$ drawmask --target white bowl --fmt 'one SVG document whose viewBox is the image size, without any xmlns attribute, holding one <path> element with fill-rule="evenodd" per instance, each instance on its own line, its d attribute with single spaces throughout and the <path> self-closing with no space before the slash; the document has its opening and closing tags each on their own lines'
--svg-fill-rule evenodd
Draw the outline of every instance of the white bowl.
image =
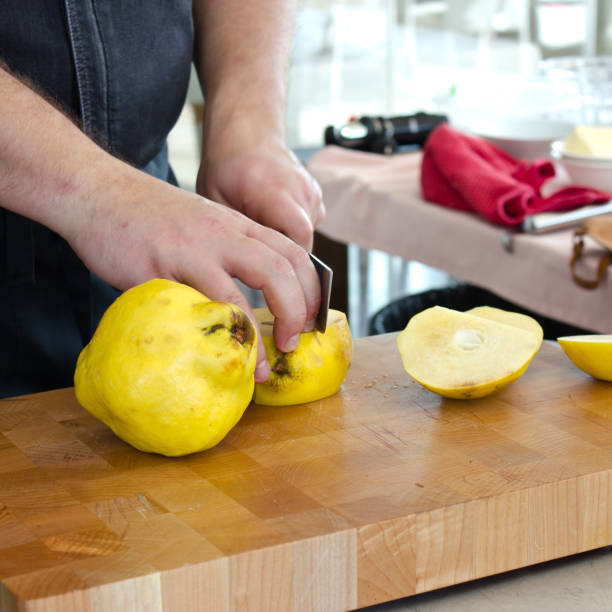
<svg viewBox="0 0 612 612">
<path fill-rule="evenodd" d="M 551 154 L 561 164 L 568 174 L 572 184 L 599 189 L 608 192 L 612 193 L 612 159 L 608 158 L 603 158 L 572 153 L 567 153 L 564 149 L 562 141 L 556 141 L 551 146 Z"/>
<path fill-rule="evenodd" d="M 479 119 L 470 121 L 465 127 L 466 130 L 491 142 L 517 159 L 524 159 L 531 160 L 550 157 L 551 146 L 553 142 L 564 138 L 571 133 L 574 125 L 570 123 L 543 120 L 519 119 Z"/>
</svg>

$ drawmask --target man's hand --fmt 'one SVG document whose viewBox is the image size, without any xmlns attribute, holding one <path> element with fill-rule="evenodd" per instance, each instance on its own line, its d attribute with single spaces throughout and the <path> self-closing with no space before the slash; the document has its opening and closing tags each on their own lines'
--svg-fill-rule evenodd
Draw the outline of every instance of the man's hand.
<svg viewBox="0 0 612 612">
<path fill-rule="evenodd" d="M 42 223 L 65 238 L 88 267 L 111 285 L 123 290 L 155 277 L 166 278 L 189 284 L 214 300 L 232 302 L 243 308 L 255 320 L 247 300 L 232 280 L 237 278 L 252 288 L 261 289 L 276 320 L 274 330 L 275 343 L 284 351 L 294 350 L 306 322 L 314 318 L 319 308 L 320 288 L 317 275 L 304 249 L 281 233 L 261 225 L 236 211 L 151 177 L 108 154 L 90 140 L 67 118 L 28 87 L 0 67 L 0 201 L 3 207 Z M 270 373 L 260 333 L 256 381 L 264 381 Z"/>
<path fill-rule="evenodd" d="M 308 250 L 312 249 L 314 228 L 321 222 L 325 214 L 320 187 L 295 156 L 283 143 L 273 141 L 245 150 L 240 140 L 240 134 L 236 134 L 237 143 L 230 143 L 226 138 L 223 142 L 207 143 L 199 173 L 196 187 L 199 194 L 230 206 L 262 224 L 280 231 Z"/>
<path fill-rule="evenodd" d="M 232 279 L 238 278 L 249 287 L 262 290 L 268 306 L 275 317 L 274 336 L 276 345 L 284 351 L 294 350 L 307 321 L 315 317 L 319 307 L 320 289 L 317 276 L 305 250 L 278 232 L 257 224 L 238 212 L 147 176 L 126 167 L 104 194 L 101 203 L 75 212 L 66 236 L 74 249 L 88 267 L 114 286 L 124 289 L 154 277 L 167 278 L 193 286 L 211 299 L 231 302 L 243 308 L 257 325 L 251 306 Z M 270 373 L 260 332 L 256 381 L 265 380 Z"/>
</svg>

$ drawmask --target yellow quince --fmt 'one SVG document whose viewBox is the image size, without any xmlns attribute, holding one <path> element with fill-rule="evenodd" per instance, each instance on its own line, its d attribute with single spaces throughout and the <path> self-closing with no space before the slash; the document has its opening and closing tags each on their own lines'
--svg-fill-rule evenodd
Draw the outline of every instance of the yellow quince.
<svg viewBox="0 0 612 612">
<path fill-rule="evenodd" d="M 134 287 L 122 294 L 105 312 L 90 342 L 82 351 L 78 359 L 74 379 L 76 397 L 83 407 L 111 428 L 118 437 L 140 450 L 171 456 L 185 455 L 212 447 L 219 443 L 240 419 L 252 397 L 256 359 L 257 332 L 249 317 L 238 307 L 232 304 L 212 301 L 193 288 L 168 280 L 154 279 Z"/>
<path fill-rule="evenodd" d="M 564 336 L 556 339 L 569 359 L 580 369 L 591 376 L 600 380 L 612 382 L 612 335 L 608 334 L 589 334 L 585 335 Z"/>
<path fill-rule="evenodd" d="M 330 308 L 326 331 L 322 333 L 316 330 L 301 333 L 298 347 L 293 351 L 284 353 L 275 346 L 272 334 L 274 318 L 266 306 L 254 310 L 259 323 L 268 361 L 271 368 L 271 374 L 267 382 L 255 384 L 254 402 L 258 404 L 280 406 L 300 404 L 319 400 L 334 394 L 338 391 L 345 378 L 352 359 L 352 337 L 345 314 Z"/>
<path fill-rule="evenodd" d="M 438 306 L 434 306 L 414 315 L 396 340 L 405 370 L 418 382 L 428 389 L 444 397 L 459 399 L 480 398 L 500 389 L 519 378 L 524 372 L 541 345 L 543 336 L 542 330 L 537 321 L 524 315 L 487 307 L 461 312 Z"/>
</svg>

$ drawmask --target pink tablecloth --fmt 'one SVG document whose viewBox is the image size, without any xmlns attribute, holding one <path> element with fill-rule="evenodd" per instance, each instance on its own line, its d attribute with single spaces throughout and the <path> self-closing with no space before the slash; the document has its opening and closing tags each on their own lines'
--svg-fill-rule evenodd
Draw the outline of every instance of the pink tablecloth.
<svg viewBox="0 0 612 612">
<path fill-rule="evenodd" d="M 612 333 L 612 269 L 602 284 L 595 290 L 583 290 L 572 281 L 568 265 L 572 247 L 572 230 L 563 230 L 540 235 L 512 234 L 513 252 L 507 252 L 502 242 L 508 230 L 491 224 L 473 213 L 454 211 L 422 200 L 419 184 L 420 153 L 401 154 L 389 157 L 326 146 L 311 159 L 308 166 L 321 185 L 328 213 L 319 230 L 330 238 L 343 242 L 356 244 L 363 248 L 380 250 L 444 270 L 453 276 L 488 289 L 509 300 L 541 314 L 601 333 Z M 587 260 L 580 269 L 583 275 L 593 277 L 595 267 Z"/>
</svg>

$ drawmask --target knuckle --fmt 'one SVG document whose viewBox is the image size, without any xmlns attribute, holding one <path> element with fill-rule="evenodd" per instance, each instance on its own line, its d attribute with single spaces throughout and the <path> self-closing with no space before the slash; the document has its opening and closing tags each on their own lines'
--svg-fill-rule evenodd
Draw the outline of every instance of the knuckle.
<svg viewBox="0 0 612 612">
<path fill-rule="evenodd" d="M 295 277 L 294 269 L 290 262 L 285 258 L 279 255 L 274 257 L 272 262 L 271 269 L 274 276 L 279 276 L 284 278 L 291 277 Z"/>
<path fill-rule="evenodd" d="M 319 205 L 322 199 L 322 192 L 321 188 L 319 184 L 316 180 L 312 179 L 310 183 L 310 188 L 311 200 L 315 205 Z"/>
<path fill-rule="evenodd" d="M 311 268 L 312 264 L 308 253 L 305 249 L 301 248 L 296 248 L 293 257 L 293 262 L 295 267 L 299 269 L 303 269 L 308 270 Z M 304 238 L 310 238 L 310 233 L 305 233 Z"/>
</svg>

